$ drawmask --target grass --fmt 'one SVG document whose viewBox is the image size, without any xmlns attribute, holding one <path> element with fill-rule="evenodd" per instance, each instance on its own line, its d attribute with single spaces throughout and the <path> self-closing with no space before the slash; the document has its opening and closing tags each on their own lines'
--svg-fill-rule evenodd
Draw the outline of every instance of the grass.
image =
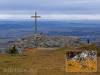
<svg viewBox="0 0 100 75">
<path fill-rule="evenodd" d="M 54 74 L 60 75 L 64 73 L 64 50 L 60 51 L 60 50 L 49 51 L 43 50 L 32 49 L 27 51 L 23 54 L 21 55 L 15 54 L 17 55 L 0 55 L 0 75 L 56 75 Z M 8 70 L 12 70 L 13 68 L 13 72 L 9 72 L 10 71 Z M 4 71 L 9 71 L 7 72 Z M 20 72 L 21 71 L 23 72 Z"/>
<path fill-rule="evenodd" d="M 79 61 L 68 60 L 68 62 L 66 59 L 66 64 L 67 66 L 66 71 L 69 72 L 96 72 L 97 70 L 97 65 L 96 61 L 94 62 L 93 60 L 87 59 L 85 62 L 84 60 L 82 64 L 80 63 L 79 62 Z"/>
<path fill-rule="evenodd" d="M 36 49 L 26 49 L 26 51 L 22 54 L 8 55 L 10 54 L 1 54 L 0 57 L 0 75 L 73 75 L 73 73 L 66 73 L 65 70 L 65 54 L 67 50 L 73 50 L 70 48 L 59 48 L 61 49 L 53 50 L 42 50 L 38 49 L 40 50 Z M 82 75 L 86 75 L 84 74 L 91 75 L 99 75 L 99 73 L 100 71 L 96 72 L 98 73 L 82 73 Z M 80 75 L 80 73 L 76 73 L 76 75 Z M 98 63 L 100 60 L 100 58 L 97 59 L 99 60 Z M 100 68 L 100 67 L 98 67 L 98 71 Z M 98 66 L 100 66 L 99 64 Z"/>
</svg>

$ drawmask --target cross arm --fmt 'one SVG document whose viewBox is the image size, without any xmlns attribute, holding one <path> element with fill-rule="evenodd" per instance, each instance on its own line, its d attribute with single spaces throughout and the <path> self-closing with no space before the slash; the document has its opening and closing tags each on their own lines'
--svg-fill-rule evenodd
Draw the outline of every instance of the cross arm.
<svg viewBox="0 0 100 75">
<path fill-rule="evenodd" d="M 31 18 L 41 18 L 41 16 L 31 16 Z"/>
</svg>

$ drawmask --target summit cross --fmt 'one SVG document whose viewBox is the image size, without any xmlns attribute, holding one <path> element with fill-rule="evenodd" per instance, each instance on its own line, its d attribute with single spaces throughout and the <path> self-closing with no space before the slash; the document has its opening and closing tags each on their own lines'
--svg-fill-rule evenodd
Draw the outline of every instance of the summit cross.
<svg viewBox="0 0 100 75">
<path fill-rule="evenodd" d="M 41 16 L 39 16 L 38 17 L 37 12 L 35 12 L 35 16 L 32 16 L 30 17 L 35 19 L 35 33 L 36 35 L 38 31 L 37 24 L 37 18 L 41 18 Z"/>
</svg>

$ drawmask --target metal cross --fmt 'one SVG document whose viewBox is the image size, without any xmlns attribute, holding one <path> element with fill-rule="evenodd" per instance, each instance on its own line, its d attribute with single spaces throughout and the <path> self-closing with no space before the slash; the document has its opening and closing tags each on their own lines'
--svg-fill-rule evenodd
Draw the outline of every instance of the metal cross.
<svg viewBox="0 0 100 75">
<path fill-rule="evenodd" d="M 42 16 L 37 16 L 37 12 L 35 12 L 35 16 L 31 16 L 31 18 L 35 18 L 35 34 L 37 34 L 37 18 L 40 18 Z"/>
</svg>

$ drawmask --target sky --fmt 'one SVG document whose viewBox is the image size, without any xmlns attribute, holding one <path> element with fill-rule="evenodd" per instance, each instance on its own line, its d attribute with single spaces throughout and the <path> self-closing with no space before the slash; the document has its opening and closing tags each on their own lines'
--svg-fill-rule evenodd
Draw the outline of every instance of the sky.
<svg viewBox="0 0 100 75">
<path fill-rule="evenodd" d="M 35 14 L 34 13 L 36 10 L 40 16 L 41 15 L 43 18 L 44 19 L 81 19 L 100 20 L 100 0 L 0 0 L 0 19 L 30 19 L 30 16 Z"/>
</svg>

